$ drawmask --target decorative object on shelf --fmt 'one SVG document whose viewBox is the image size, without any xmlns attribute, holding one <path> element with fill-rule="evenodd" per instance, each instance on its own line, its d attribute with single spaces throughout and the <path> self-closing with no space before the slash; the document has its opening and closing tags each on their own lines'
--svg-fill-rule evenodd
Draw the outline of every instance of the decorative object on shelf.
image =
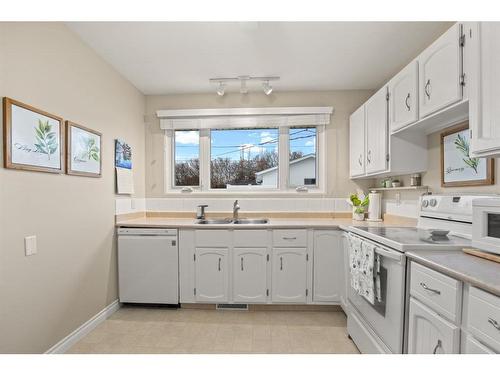
<svg viewBox="0 0 500 375">
<path fill-rule="evenodd" d="M 392 179 L 389 178 L 383 181 L 384 184 L 383 187 L 388 188 L 390 188 L 392 185 Z"/>
<path fill-rule="evenodd" d="M 133 194 L 134 190 L 132 168 L 132 149 L 130 145 L 123 141 L 116 139 L 115 142 L 115 161 L 117 194 Z"/>
<path fill-rule="evenodd" d="M 400 181 L 396 179 L 397 180 L 393 180 L 391 185 L 392 185 L 393 188 L 401 187 L 402 185 Z"/>
<path fill-rule="evenodd" d="M 66 121 L 67 150 L 66 154 L 67 174 L 72 175 L 95 177 L 102 177 L 102 163 L 101 159 L 102 151 L 102 134 L 98 132 L 69 121 Z"/>
<path fill-rule="evenodd" d="M 382 194 L 375 191 L 370 191 L 369 195 L 368 196 L 369 201 L 368 212 L 368 216 L 367 221 L 382 221 L 381 215 L 382 203 Z"/>
<path fill-rule="evenodd" d="M 490 158 L 475 158 L 469 156 L 470 136 L 468 122 L 448 129 L 441 134 L 441 186 L 446 187 L 469 186 L 490 185 L 494 184 L 494 160 Z"/>
<path fill-rule="evenodd" d="M 364 196 L 363 194 L 359 194 L 359 198 L 357 193 L 353 194 L 351 194 L 351 195 L 348 202 L 352 205 L 353 211 L 353 219 L 359 221 L 364 221 L 366 208 L 368 205 L 370 201 L 369 200 L 369 196 Z"/>
<path fill-rule="evenodd" d="M 411 175 L 410 180 L 410 186 L 417 187 L 417 186 L 421 186 L 421 175 L 417 173 L 418 174 L 415 174 Z"/>
<path fill-rule="evenodd" d="M 59 117 L 12 99 L 3 97 L 4 148 L 4 168 L 55 173 L 63 173 L 64 167 L 63 151 L 64 147 L 64 132 L 63 119 Z"/>
</svg>

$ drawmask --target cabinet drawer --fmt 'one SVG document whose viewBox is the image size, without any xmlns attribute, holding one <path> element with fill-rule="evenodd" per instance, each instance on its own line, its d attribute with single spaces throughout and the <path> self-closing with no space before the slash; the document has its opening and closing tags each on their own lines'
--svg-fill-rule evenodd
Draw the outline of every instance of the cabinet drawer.
<svg viewBox="0 0 500 375">
<path fill-rule="evenodd" d="M 485 343 L 495 351 L 500 353 L 500 298 L 475 287 L 470 287 L 467 312 L 468 313 L 467 326 L 468 331 L 480 340 Z"/>
<path fill-rule="evenodd" d="M 472 337 L 468 335 L 467 335 L 464 346 L 464 354 L 495 354 L 492 350 L 482 344 Z"/>
<path fill-rule="evenodd" d="M 454 322 L 458 322 L 460 315 L 461 297 L 462 283 L 454 279 L 416 263 L 412 262 L 411 267 L 411 273 L 410 294 L 434 310 L 438 313 Z"/>
<path fill-rule="evenodd" d="M 307 230 L 273 230 L 273 245 L 276 247 L 307 247 Z"/>
<path fill-rule="evenodd" d="M 230 232 L 226 230 L 195 230 L 195 243 L 196 247 L 228 247 L 231 241 Z"/>
<path fill-rule="evenodd" d="M 265 230 L 255 230 L 249 229 L 251 230 L 234 230 L 234 247 L 267 247 L 268 243 L 268 232 Z"/>
</svg>

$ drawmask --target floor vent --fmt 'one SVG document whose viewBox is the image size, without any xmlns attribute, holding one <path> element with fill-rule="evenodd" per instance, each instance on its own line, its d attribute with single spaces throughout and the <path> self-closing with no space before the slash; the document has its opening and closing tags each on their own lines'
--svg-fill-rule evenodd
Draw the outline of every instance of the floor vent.
<svg viewBox="0 0 500 375">
<path fill-rule="evenodd" d="M 216 307 L 217 310 L 248 310 L 248 305 L 246 304 L 217 304 Z"/>
</svg>

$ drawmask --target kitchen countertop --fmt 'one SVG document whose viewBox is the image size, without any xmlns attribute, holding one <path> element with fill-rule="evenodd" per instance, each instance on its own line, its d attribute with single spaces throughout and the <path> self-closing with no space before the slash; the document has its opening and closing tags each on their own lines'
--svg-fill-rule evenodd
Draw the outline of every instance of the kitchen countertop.
<svg viewBox="0 0 500 375">
<path fill-rule="evenodd" d="M 422 250 L 418 251 L 410 251 L 406 252 L 406 256 L 418 263 L 455 278 L 471 284 L 472 285 L 485 290 L 494 294 L 500 296 L 500 264 L 455 250 L 443 250 L 439 251 L 433 250 Z"/>
<path fill-rule="evenodd" d="M 116 227 L 146 227 L 185 228 L 208 229 L 216 229 L 235 228 L 244 229 L 283 228 L 326 228 L 333 229 L 337 228 L 346 230 L 350 226 L 357 226 L 361 225 L 366 226 L 408 226 L 408 224 L 398 224 L 394 223 L 388 224 L 381 222 L 355 221 L 349 218 L 269 218 L 269 222 L 266 224 L 196 224 L 196 219 L 190 218 L 154 217 L 142 217 L 131 219 L 116 221 Z"/>
</svg>

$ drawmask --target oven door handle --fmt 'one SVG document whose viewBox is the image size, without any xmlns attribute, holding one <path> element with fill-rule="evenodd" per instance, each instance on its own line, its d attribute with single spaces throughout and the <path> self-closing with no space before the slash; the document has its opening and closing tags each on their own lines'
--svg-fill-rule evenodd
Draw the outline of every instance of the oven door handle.
<svg viewBox="0 0 500 375">
<path fill-rule="evenodd" d="M 376 247 L 374 252 L 384 257 L 386 257 L 397 261 L 400 262 L 402 261 L 402 254 L 395 253 L 391 251 L 386 250 L 379 247 Z"/>
</svg>

